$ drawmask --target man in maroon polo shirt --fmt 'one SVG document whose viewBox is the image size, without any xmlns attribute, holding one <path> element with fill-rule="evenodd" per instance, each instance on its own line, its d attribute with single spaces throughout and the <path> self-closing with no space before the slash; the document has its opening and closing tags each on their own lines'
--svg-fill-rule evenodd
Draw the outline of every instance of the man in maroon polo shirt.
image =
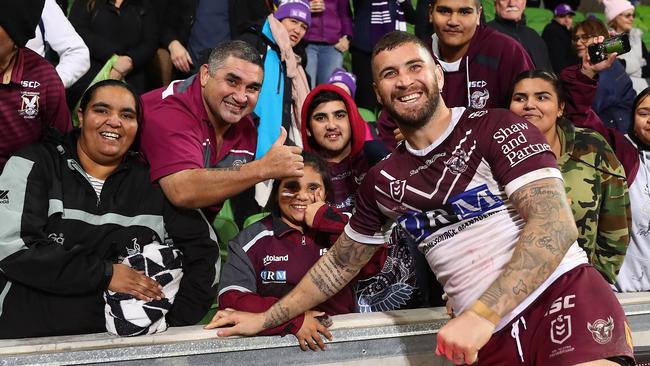
<svg viewBox="0 0 650 366">
<path fill-rule="evenodd" d="M 0 171 L 1 173 L 8 158 L 21 148 L 41 138 L 45 127 L 53 127 L 64 133 L 71 128 L 70 114 L 66 104 L 64 87 L 53 66 L 39 55 L 24 46 L 29 39 L 33 38 L 44 4 L 44 0 L 5 1 L 0 12 L 0 127 L 2 134 L 0 141 Z"/>
<path fill-rule="evenodd" d="M 219 209 L 224 201 L 267 179 L 302 176 L 303 164 L 300 147 L 283 145 L 287 134 L 285 130 L 269 151 L 262 159 L 254 160 L 257 137 L 256 127 L 250 115 L 257 102 L 263 78 L 263 64 L 257 51 L 243 41 L 228 41 L 219 45 L 212 51 L 208 63 L 201 66 L 199 73 L 185 80 L 172 82 L 168 87 L 151 91 L 143 96 L 145 120 L 142 131 L 142 149 L 151 166 L 151 181 L 159 182 L 168 199 L 176 206 L 187 208 L 210 208 L 213 213 Z"/>
</svg>

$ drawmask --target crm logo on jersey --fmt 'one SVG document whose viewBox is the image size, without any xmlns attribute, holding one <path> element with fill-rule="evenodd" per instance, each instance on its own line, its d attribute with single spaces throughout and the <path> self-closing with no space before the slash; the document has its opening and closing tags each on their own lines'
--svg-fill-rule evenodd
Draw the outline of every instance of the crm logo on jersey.
<svg viewBox="0 0 650 366">
<path fill-rule="evenodd" d="M 450 199 L 450 203 L 455 213 L 463 219 L 471 218 L 485 213 L 503 205 L 503 203 L 500 198 L 493 194 L 489 189 L 486 184 L 482 185 L 454 196 Z"/>
<path fill-rule="evenodd" d="M 265 270 L 266 271 L 261 271 L 260 275 L 263 283 L 286 283 L 287 278 L 286 275 L 286 270 L 267 271 Z"/>
</svg>

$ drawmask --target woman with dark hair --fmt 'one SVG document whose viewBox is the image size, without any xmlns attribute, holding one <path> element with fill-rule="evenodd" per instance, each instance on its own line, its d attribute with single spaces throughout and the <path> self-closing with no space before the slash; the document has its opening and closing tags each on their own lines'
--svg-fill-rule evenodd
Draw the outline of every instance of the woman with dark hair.
<svg viewBox="0 0 650 366">
<path fill-rule="evenodd" d="M 545 137 L 557 160 L 564 179 L 565 187 L 579 232 L 578 243 L 586 252 L 590 263 L 603 275 L 608 282 L 614 283 L 626 253 L 628 241 L 628 223 L 630 215 L 630 205 L 624 169 L 603 137 L 594 131 L 576 127 L 564 117 L 566 97 L 559 79 L 552 73 L 540 70 L 530 70 L 515 77 L 509 110 L 525 118 L 539 129 Z"/>
<path fill-rule="evenodd" d="M 232 309 L 251 312 L 265 311 L 297 285 L 310 268 L 333 244 L 343 231 L 348 218 L 341 211 L 326 203 L 332 193 L 327 164 L 312 153 L 303 152 L 304 164 L 304 175 L 299 178 L 275 179 L 267 207 L 271 214 L 243 230 L 228 246 L 228 261 L 224 268 L 219 293 L 219 304 L 222 309 Z M 279 335 L 294 334 L 303 350 L 324 348 L 321 334 L 331 340 L 331 334 L 327 329 L 328 325 L 322 318 L 325 314 L 332 315 L 356 312 L 356 303 L 352 284 L 348 286 L 313 310 L 260 334 Z M 382 267 L 385 256 L 384 251 L 380 251 L 362 271 L 357 278 L 371 277 Z M 209 324 L 206 328 L 214 328 Z M 217 320 L 216 314 L 213 322 Z"/>
<path fill-rule="evenodd" d="M 629 76 L 625 73 L 625 68 L 619 60 L 615 60 L 610 67 L 599 72 L 598 85 L 591 107 L 604 123 L 607 127 L 616 129 L 625 134 L 631 123 L 630 115 L 632 110 L 632 103 L 636 94 Z M 600 36 L 605 38 L 610 37 L 607 28 L 600 20 L 593 18 L 589 18 L 575 25 L 572 33 L 574 45 L 578 58 L 582 59 L 587 53 L 587 47 L 594 43 L 594 38 Z"/>
<path fill-rule="evenodd" d="M 191 325 L 199 321 L 208 310 L 214 298 L 219 268 L 218 244 L 209 225 L 198 211 L 176 209 L 166 199 L 160 188 L 149 182 L 149 169 L 133 150 L 142 113 L 141 101 L 130 86 L 115 80 L 104 80 L 90 87 L 82 98 L 78 112 L 81 127 L 64 136 L 52 132 L 43 143 L 32 145 L 10 158 L 0 178 L 0 187 L 8 193 L 0 201 L 0 294 L 0 338 L 16 338 L 104 332 L 113 325 L 120 325 L 113 333 L 135 335 L 164 330 L 167 325 Z M 151 244 L 182 252 L 182 280 L 175 282 L 173 293 L 168 281 L 156 280 L 122 263 L 122 259 L 147 252 Z M 112 305 L 122 308 L 120 312 L 105 303 L 103 295 L 127 300 L 134 298 L 160 311 L 147 312 L 150 323 L 131 324 L 130 312 L 119 303 Z M 111 307 L 111 315 L 124 314 L 120 321 L 105 315 L 105 306 Z"/>
<path fill-rule="evenodd" d="M 649 187 L 650 181 L 650 87 L 642 90 L 634 101 L 632 115 L 633 123 L 629 130 L 628 137 L 638 150 L 639 168 L 635 180 L 629 187 L 631 203 L 632 218 L 629 247 L 620 273 L 617 279 L 617 288 L 622 292 L 645 291 L 650 291 L 650 191 Z"/>
</svg>

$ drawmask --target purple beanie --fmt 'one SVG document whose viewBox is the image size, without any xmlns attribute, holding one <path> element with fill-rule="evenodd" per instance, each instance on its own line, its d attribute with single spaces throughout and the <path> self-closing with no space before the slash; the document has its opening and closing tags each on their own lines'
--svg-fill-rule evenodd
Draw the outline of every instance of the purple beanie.
<svg viewBox="0 0 650 366">
<path fill-rule="evenodd" d="M 309 4 L 306 0 L 285 0 L 280 2 L 280 4 L 274 14 L 274 17 L 280 21 L 285 18 L 290 18 L 295 19 L 304 23 L 309 27 L 311 24 L 311 12 Z"/>
<path fill-rule="evenodd" d="M 342 68 L 336 68 L 331 75 L 327 81 L 328 84 L 341 83 L 346 85 L 350 91 L 353 98 L 355 96 L 356 88 L 356 79 L 355 75 L 347 71 Z"/>
</svg>

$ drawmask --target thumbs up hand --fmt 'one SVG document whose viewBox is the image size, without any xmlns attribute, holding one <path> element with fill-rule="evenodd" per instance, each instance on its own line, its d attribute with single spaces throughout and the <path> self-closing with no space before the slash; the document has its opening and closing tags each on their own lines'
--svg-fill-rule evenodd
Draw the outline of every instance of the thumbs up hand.
<svg viewBox="0 0 650 366">
<path fill-rule="evenodd" d="M 301 156 L 302 148 L 295 146 L 288 146 L 284 145 L 287 137 L 287 132 L 282 126 L 280 135 L 265 155 L 260 159 L 261 165 L 265 170 L 265 179 L 279 179 L 289 177 L 302 177 L 304 168 L 303 157 Z"/>
</svg>

